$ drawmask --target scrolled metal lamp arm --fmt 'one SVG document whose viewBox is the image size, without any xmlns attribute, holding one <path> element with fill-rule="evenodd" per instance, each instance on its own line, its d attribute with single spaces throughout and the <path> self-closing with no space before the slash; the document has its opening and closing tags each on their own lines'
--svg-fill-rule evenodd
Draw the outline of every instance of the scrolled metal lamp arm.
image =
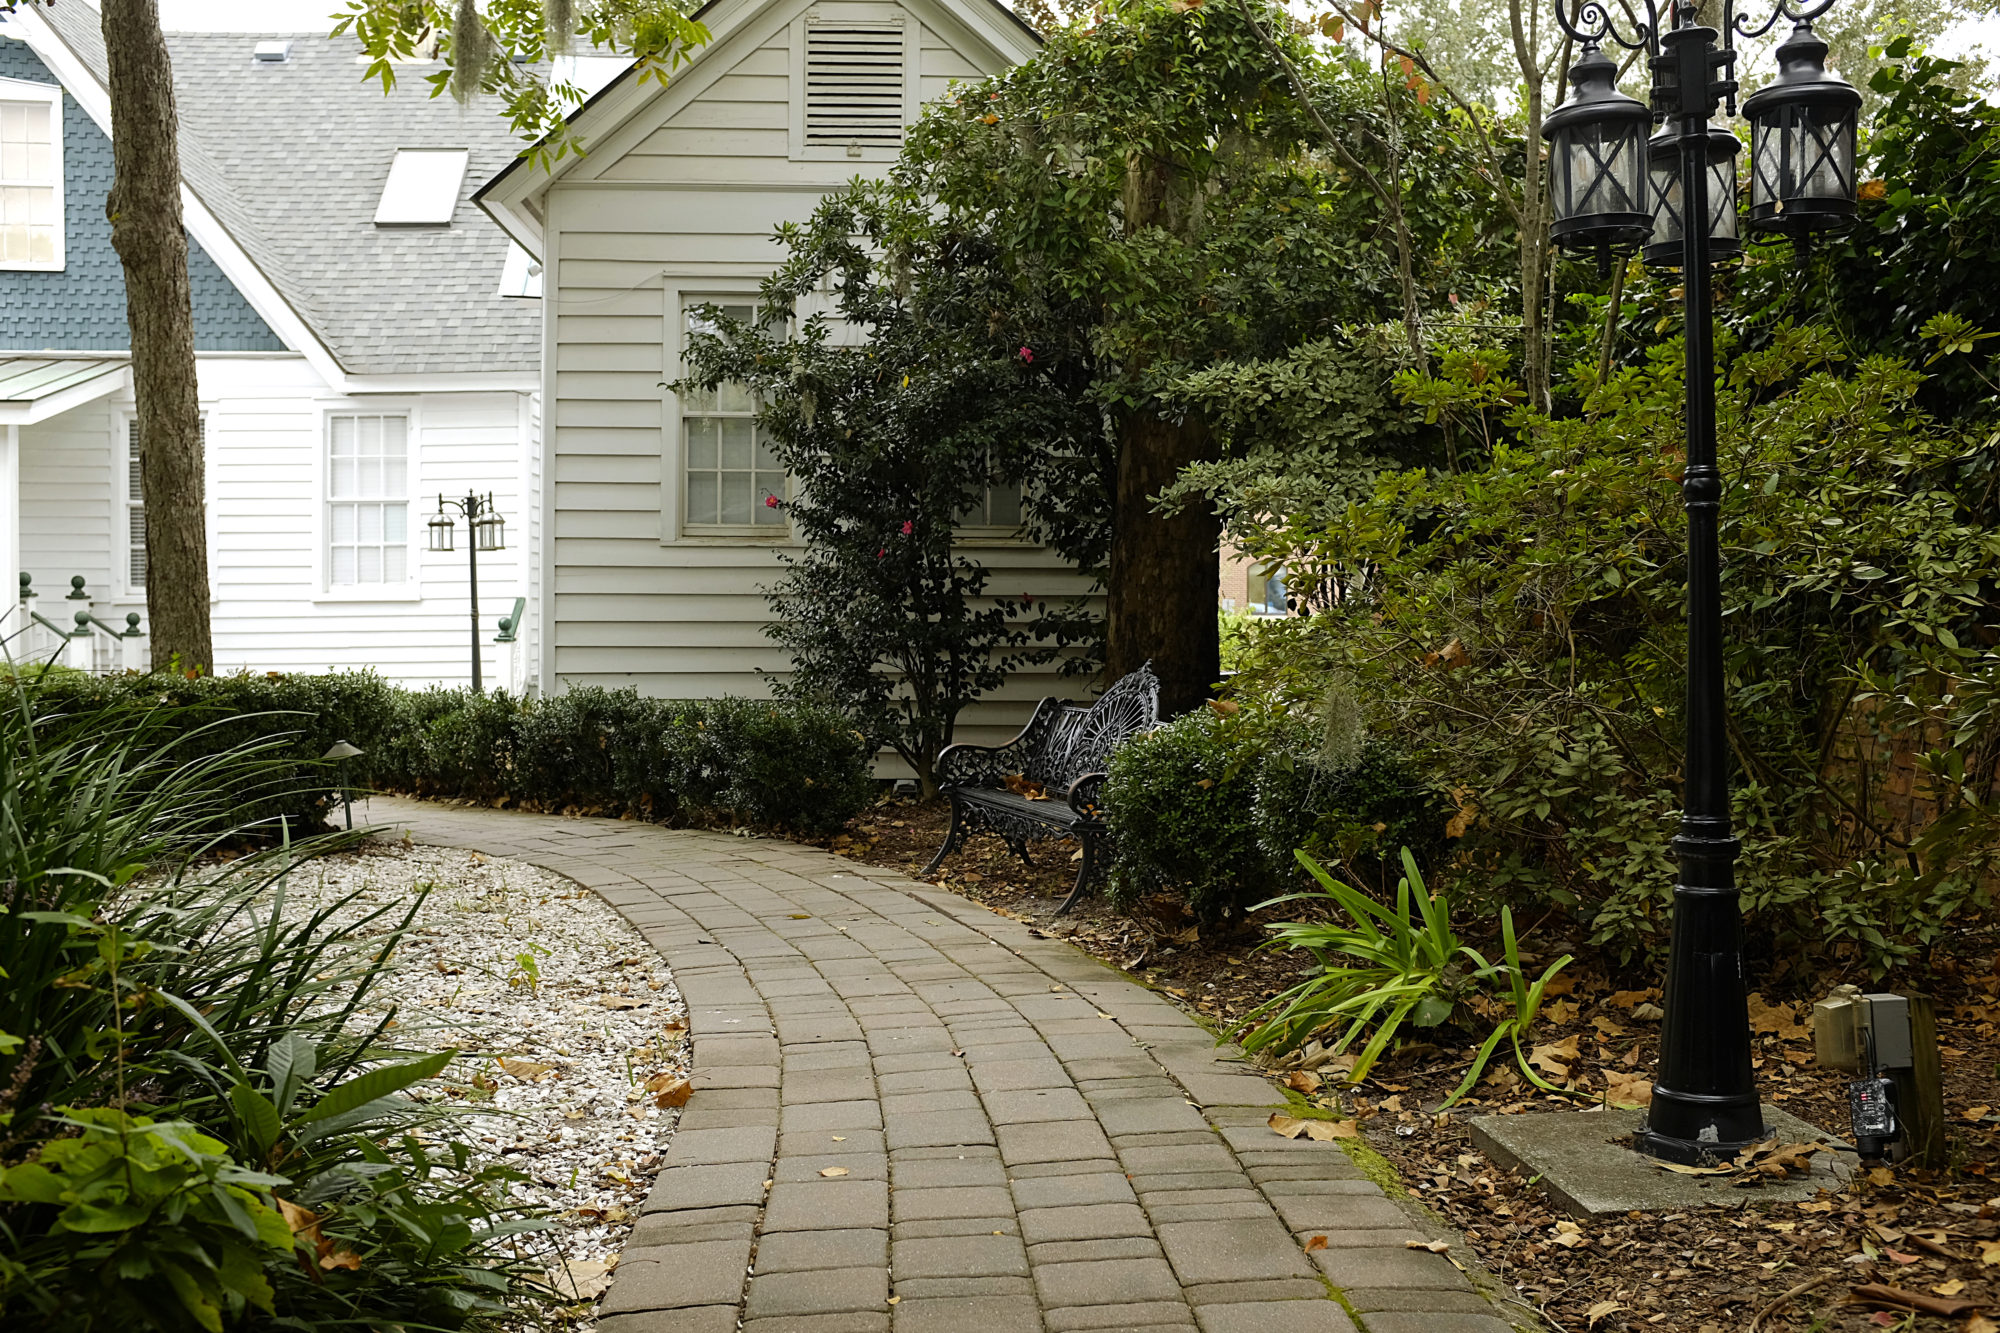
<svg viewBox="0 0 2000 1333">
<path fill-rule="evenodd" d="M 1558 3 L 1555 8 L 1556 20 L 1567 37 L 1584 47 L 1601 48 L 1607 41 L 1627 50 L 1656 54 L 1658 49 L 1659 14 L 1654 0 L 1644 0 L 1646 19 L 1630 39 L 1621 32 L 1605 0 L 1585 0 L 1571 14 L 1569 5 Z"/>
<path fill-rule="evenodd" d="M 1786 0 L 1779 0 L 1770 16 L 1759 25 L 1751 26 L 1748 16 L 1739 16 L 1734 13 L 1735 0 L 1728 0 L 1725 33 L 1753 40 L 1772 30 L 1781 19 L 1788 19 L 1797 25 L 1808 25 L 1831 9 L 1836 0 L 1819 0 L 1815 3 L 1799 5 Z"/>
</svg>

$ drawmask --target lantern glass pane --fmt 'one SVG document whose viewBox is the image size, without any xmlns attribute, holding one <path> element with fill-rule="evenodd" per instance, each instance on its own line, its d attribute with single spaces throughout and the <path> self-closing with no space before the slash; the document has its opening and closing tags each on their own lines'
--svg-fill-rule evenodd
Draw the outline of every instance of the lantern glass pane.
<svg viewBox="0 0 2000 1333">
<path fill-rule="evenodd" d="M 1849 183 L 1853 180 L 1854 141 L 1849 119 L 1837 108 L 1807 107 L 1799 110 L 1796 137 L 1798 170 L 1797 197 L 1832 200 L 1852 197 Z"/>
<path fill-rule="evenodd" d="M 1783 197 L 1784 130 L 1761 120 L 1753 121 L 1752 207 L 1757 209 L 1767 208 Z"/>
<path fill-rule="evenodd" d="M 1739 239 L 1736 188 L 1735 157 L 1733 153 L 1710 158 L 1709 166 L 1709 234 L 1712 242 L 1729 242 L 1732 250 Z"/>
<path fill-rule="evenodd" d="M 1680 176 L 1675 164 L 1657 161 L 1650 172 L 1654 206 L 1650 245 L 1678 245 L 1683 234 L 1682 221 L 1683 204 Z"/>
</svg>

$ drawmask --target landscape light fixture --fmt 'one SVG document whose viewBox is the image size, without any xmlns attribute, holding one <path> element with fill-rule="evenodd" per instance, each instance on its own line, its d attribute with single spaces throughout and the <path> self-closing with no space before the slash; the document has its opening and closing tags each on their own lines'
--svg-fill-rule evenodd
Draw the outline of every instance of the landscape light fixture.
<svg viewBox="0 0 2000 1333">
<path fill-rule="evenodd" d="M 454 532 L 458 518 L 463 518 L 468 530 L 469 588 L 471 628 L 471 667 L 472 687 L 475 693 L 483 693 L 478 602 L 478 556 L 481 551 L 492 552 L 504 550 L 504 521 L 495 508 L 491 492 L 483 496 L 469 491 L 464 497 L 455 499 L 439 495 L 437 512 L 428 522 L 429 550 L 446 554 L 454 550 Z"/>
<path fill-rule="evenodd" d="M 322 756 L 322 760 L 335 762 L 339 764 L 338 772 L 345 819 L 345 827 L 349 832 L 352 828 L 351 805 L 351 784 L 348 777 L 348 760 L 361 756 L 365 752 L 343 739 L 335 742 Z"/>
<path fill-rule="evenodd" d="M 1778 50 L 1779 74 L 1743 104 L 1752 129 L 1751 229 L 1800 244 L 1851 219 L 1856 209 L 1855 150 L 1859 94 L 1825 66 L 1826 46 L 1810 25 L 1834 3 L 1779 3 L 1762 25 L 1752 25 L 1724 0 L 1722 31 L 1700 25 L 1693 3 L 1644 1 L 1644 18 L 1620 4 L 1638 30 L 1621 33 L 1606 0 L 1557 1 L 1555 19 L 1583 53 L 1570 74 L 1573 92 L 1543 125 L 1551 148 L 1552 240 L 1607 260 L 1644 242 L 1648 262 L 1671 262 L 1677 232 L 1684 324 L 1687 441 L 1682 493 L 1687 514 L 1687 727 L 1683 810 L 1674 848 L 1679 860 L 1658 1072 L 1646 1121 L 1633 1140 L 1638 1151 L 1686 1165 L 1727 1158 L 1767 1135 L 1751 1061 L 1740 903 L 1733 870 L 1741 847 L 1730 825 L 1718 524 L 1724 484 L 1716 460 L 1711 268 L 1737 248 L 1734 134 L 1712 122 L 1720 109 L 1735 115 L 1734 46 L 1789 19 L 1795 28 Z M 1615 68 L 1601 50 L 1606 42 L 1649 56 L 1652 114 L 1664 127 L 1637 155 L 1648 165 L 1643 228 L 1631 223 L 1630 144 L 1635 101 L 1615 88 Z"/>
</svg>

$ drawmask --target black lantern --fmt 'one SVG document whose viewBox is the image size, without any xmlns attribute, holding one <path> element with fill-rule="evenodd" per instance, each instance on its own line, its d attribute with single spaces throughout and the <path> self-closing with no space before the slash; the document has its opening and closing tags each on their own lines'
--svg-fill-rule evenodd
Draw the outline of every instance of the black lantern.
<svg viewBox="0 0 2000 1333">
<path fill-rule="evenodd" d="M 442 512 L 442 507 L 440 511 L 428 521 L 429 550 L 436 552 L 451 552 L 454 548 L 454 519 Z"/>
<path fill-rule="evenodd" d="M 1681 178 L 1682 162 L 1678 131 L 1670 124 L 1649 140 L 1648 151 L 1653 206 L 1652 233 L 1641 253 L 1648 265 L 1679 268 L 1683 261 L 1683 234 L 1684 194 Z M 1740 255 L 1742 246 L 1736 203 L 1736 157 L 1741 144 L 1727 128 L 1710 123 L 1707 138 L 1708 184 L 1707 188 L 1709 255 L 1716 263 Z"/>
<path fill-rule="evenodd" d="M 504 549 L 504 519 L 495 511 L 488 506 L 472 523 L 476 543 L 480 551 L 498 551 Z"/>
<path fill-rule="evenodd" d="M 1650 117 L 1646 105 L 1617 91 L 1615 64 L 1591 43 L 1568 73 L 1573 88 L 1569 98 L 1546 118 L 1542 132 L 1550 144 L 1549 169 L 1552 210 L 1551 240 L 1573 249 L 1594 250 L 1607 260 L 1611 250 L 1628 248 L 1642 243 L 1653 228 L 1648 193 L 1646 138 Z"/>
<path fill-rule="evenodd" d="M 1752 129 L 1750 226 L 1757 230 L 1798 239 L 1846 225 L 1856 212 L 1857 121 L 1862 97 L 1852 85 L 1824 67 L 1828 45 L 1814 33 L 1808 21 L 1800 21 L 1776 53 L 1779 69 L 1775 78 L 1744 101 L 1743 111 Z"/>
</svg>

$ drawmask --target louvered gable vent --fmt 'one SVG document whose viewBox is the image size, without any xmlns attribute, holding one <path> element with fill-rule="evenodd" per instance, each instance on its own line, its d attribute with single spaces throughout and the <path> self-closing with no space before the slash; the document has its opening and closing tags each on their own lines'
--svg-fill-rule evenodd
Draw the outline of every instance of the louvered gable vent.
<svg viewBox="0 0 2000 1333">
<path fill-rule="evenodd" d="M 805 141 L 812 146 L 899 146 L 903 135 L 905 38 L 900 24 L 841 22 L 820 22 L 807 24 Z"/>
</svg>

